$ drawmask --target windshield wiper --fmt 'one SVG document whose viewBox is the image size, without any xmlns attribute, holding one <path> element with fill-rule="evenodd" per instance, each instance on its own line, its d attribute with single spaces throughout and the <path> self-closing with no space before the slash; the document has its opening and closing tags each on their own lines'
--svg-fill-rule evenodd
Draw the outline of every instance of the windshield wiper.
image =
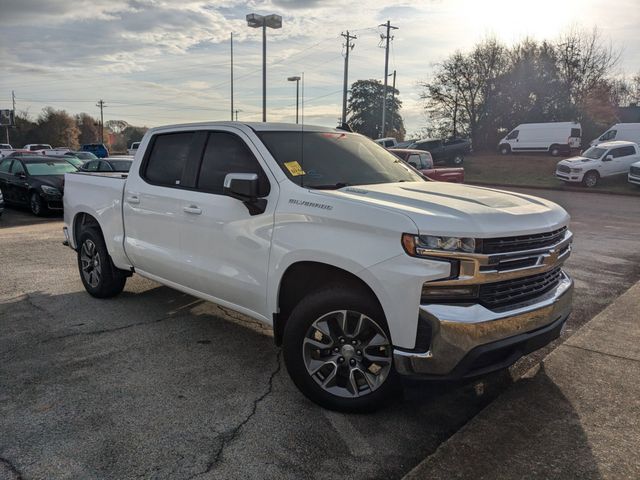
<svg viewBox="0 0 640 480">
<path fill-rule="evenodd" d="M 327 189 L 327 190 L 344 188 L 345 187 L 350 186 L 350 184 L 341 182 L 339 182 L 334 184 L 316 185 L 307 185 L 308 188 L 315 189 Z"/>
</svg>

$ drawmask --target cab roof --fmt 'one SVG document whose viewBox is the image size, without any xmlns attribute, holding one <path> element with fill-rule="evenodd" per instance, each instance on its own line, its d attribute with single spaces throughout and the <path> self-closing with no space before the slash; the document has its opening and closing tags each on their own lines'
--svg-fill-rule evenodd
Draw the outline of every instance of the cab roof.
<svg viewBox="0 0 640 480">
<path fill-rule="evenodd" d="M 319 132 L 346 132 L 335 128 L 312 125 L 307 125 L 286 123 L 266 122 L 246 122 L 224 121 L 213 121 L 209 122 L 187 123 L 161 126 L 150 129 L 152 131 L 169 130 L 173 128 L 182 128 L 188 127 L 199 128 L 208 128 L 237 126 L 245 126 L 257 132 L 266 131 Z"/>
<path fill-rule="evenodd" d="M 609 141 L 600 143 L 594 147 L 613 148 L 611 147 L 626 146 L 638 146 L 635 142 L 619 140 L 617 141 Z"/>
</svg>

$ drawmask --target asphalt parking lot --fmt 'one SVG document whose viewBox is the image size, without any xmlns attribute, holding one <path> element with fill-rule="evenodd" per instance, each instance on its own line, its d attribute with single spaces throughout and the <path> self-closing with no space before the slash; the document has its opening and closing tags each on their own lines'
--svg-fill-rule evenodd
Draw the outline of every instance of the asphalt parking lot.
<svg viewBox="0 0 640 480">
<path fill-rule="evenodd" d="M 371 415 L 343 415 L 322 410 L 301 395 L 288 378 L 269 330 L 242 316 L 136 276 L 129 280 L 124 293 L 113 300 L 96 300 L 84 292 L 78 275 L 74 251 L 62 246 L 61 218 L 35 219 L 27 213 L 7 208 L 0 222 L 0 479 L 213 478 L 359 478 L 400 478 L 491 401 L 509 379 L 500 375 L 487 384 L 445 385 L 424 384 L 407 386 L 404 398 L 387 409 Z M 575 308 L 563 336 L 567 337 L 640 278 L 638 235 L 640 231 L 640 200 L 635 197 L 538 190 L 526 192 L 556 200 L 571 213 L 576 242 L 566 270 L 576 279 Z M 513 372 L 523 371 L 545 352 L 521 360 Z"/>
</svg>

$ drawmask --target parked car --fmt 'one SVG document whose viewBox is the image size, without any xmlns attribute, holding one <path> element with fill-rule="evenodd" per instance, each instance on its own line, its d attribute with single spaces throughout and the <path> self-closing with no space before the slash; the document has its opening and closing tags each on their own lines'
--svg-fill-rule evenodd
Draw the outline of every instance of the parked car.
<svg viewBox="0 0 640 480">
<path fill-rule="evenodd" d="M 499 152 L 504 155 L 514 152 L 547 152 L 554 156 L 558 156 L 562 154 L 570 154 L 571 150 L 580 148 L 581 142 L 581 124 L 576 122 L 549 122 L 545 123 L 536 123 L 520 124 L 499 141 L 498 148 Z"/>
<path fill-rule="evenodd" d="M 4 200 L 3 195 L 1 189 L 0 191 L 0 216 L 1 218 L 3 211 L 4 213 Z"/>
<path fill-rule="evenodd" d="M 282 347 L 284 363 L 296 386 L 312 400 L 327 408 L 352 411 L 376 409 L 396 394 L 400 375 L 442 380 L 467 378 L 508 367 L 519 357 L 541 347 L 558 337 L 571 309 L 572 281 L 561 269 L 570 254 L 572 238 L 567 211 L 549 201 L 518 193 L 426 180 L 406 164 L 362 135 L 321 127 L 263 123 L 213 122 L 154 128 L 146 132 L 127 178 L 105 173 L 73 173 L 65 175 L 64 239 L 77 253 L 78 273 L 88 293 L 101 299 L 119 294 L 133 272 L 247 315 L 273 327 L 275 342 Z"/>
<path fill-rule="evenodd" d="M 3 158 L 14 151 L 13 147 L 9 144 L 0 144 L 0 159 Z"/>
<path fill-rule="evenodd" d="M 127 150 L 129 155 L 135 155 L 136 152 L 139 147 L 140 143 L 141 142 L 133 142 L 128 150 Z"/>
<path fill-rule="evenodd" d="M 28 144 L 23 147 L 23 150 L 27 150 L 32 152 L 46 150 L 52 150 L 52 149 L 51 145 L 47 144 Z"/>
<path fill-rule="evenodd" d="M 77 171 L 76 167 L 64 159 L 33 155 L 16 158 L 6 158 L 0 161 L 0 188 L 7 204 L 12 204 L 29 206 L 33 214 L 40 216 L 45 214 L 50 210 L 62 210 L 63 183 L 64 174 Z"/>
<path fill-rule="evenodd" d="M 630 169 L 628 175 L 628 182 L 635 184 L 640 186 L 640 162 L 636 162 L 630 166 Z"/>
<path fill-rule="evenodd" d="M 467 140 L 454 139 L 450 140 L 432 139 L 424 139 L 413 143 L 407 148 L 417 150 L 421 150 L 429 152 L 436 164 L 445 162 L 455 165 L 462 165 L 464 160 L 464 156 L 471 151 L 471 143 Z"/>
<path fill-rule="evenodd" d="M 625 141 L 629 141 L 640 144 L 640 123 L 618 123 L 611 127 L 596 139 L 591 141 L 590 145 L 595 146 L 601 143 L 617 140 Z"/>
<path fill-rule="evenodd" d="M 384 137 L 386 138 L 377 139 L 373 140 L 380 145 L 386 148 L 392 148 L 398 145 L 396 144 L 398 143 L 396 139 L 392 137 Z"/>
<path fill-rule="evenodd" d="M 628 174 L 631 164 L 640 161 L 640 151 L 638 145 L 632 142 L 619 141 L 601 143 L 597 146 L 591 147 L 578 156 L 563 160 L 557 164 L 556 177 L 565 182 L 582 183 L 588 187 L 594 187 L 598 182 L 600 178 L 621 174 Z"/>
<path fill-rule="evenodd" d="M 80 171 L 91 172 L 129 172 L 132 163 L 132 159 L 112 157 L 108 159 L 102 159 L 87 161 L 80 169 Z"/>
<path fill-rule="evenodd" d="M 456 183 L 464 183 L 464 169 L 459 167 L 457 168 L 434 168 L 432 156 L 429 152 L 418 150 L 393 148 L 389 150 L 413 167 L 420 171 L 425 176 L 432 180 Z"/>
<path fill-rule="evenodd" d="M 38 154 L 37 152 L 33 152 L 28 150 L 18 149 L 14 149 L 12 152 L 5 156 L 5 158 L 16 158 L 28 156 L 30 157 Z"/>
<path fill-rule="evenodd" d="M 64 154 L 64 156 L 75 157 L 85 162 L 91 160 L 95 160 L 99 158 L 91 152 L 81 151 L 69 151 Z"/>
<path fill-rule="evenodd" d="M 108 150 L 104 144 L 100 144 L 94 143 L 96 144 L 83 144 L 81 147 L 81 151 L 91 152 L 99 158 L 106 158 L 110 156 Z"/>
</svg>

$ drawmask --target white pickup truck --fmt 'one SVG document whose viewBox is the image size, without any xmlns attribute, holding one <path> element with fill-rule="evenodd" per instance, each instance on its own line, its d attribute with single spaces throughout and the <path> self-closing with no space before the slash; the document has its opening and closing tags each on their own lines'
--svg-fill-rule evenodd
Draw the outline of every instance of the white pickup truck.
<svg viewBox="0 0 640 480">
<path fill-rule="evenodd" d="M 86 290 L 95 297 L 113 297 L 123 290 L 127 277 L 135 273 L 200 298 L 228 307 L 272 326 L 276 343 L 282 346 L 285 364 L 293 381 L 305 395 L 326 408 L 349 411 L 371 410 L 396 395 L 401 374 L 428 379 L 465 379 L 507 367 L 523 355 L 543 346 L 558 336 L 570 312 L 573 282 L 560 268 L 570 254 L 572 238 L 568 213 L 552 202 L 523 194 L 428 181 L 385 149 L 361 135 L 330 128 L 264 123 L 215 122 L 154 128 L 145 133 L 129 174 L 74 173 L 65 175 L 64 230 L 67 244 L 77 252 L 79 273 Z"/>
</svg>

